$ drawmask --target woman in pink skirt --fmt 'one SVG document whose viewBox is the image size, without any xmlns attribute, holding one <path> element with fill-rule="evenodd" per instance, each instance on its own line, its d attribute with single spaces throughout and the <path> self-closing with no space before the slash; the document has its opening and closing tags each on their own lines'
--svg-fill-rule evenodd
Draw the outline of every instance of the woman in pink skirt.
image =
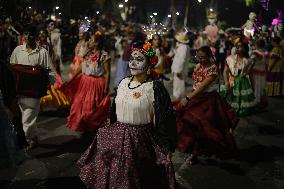
<svg viewBox="0 0 284 189">
<path fill-rule="evenodd" d="M 102 126 L 107 120 L 110 104 L 109 90 L 110 72 L 110 59 L 107 52 L 103 51 L 104 41 L 104 35 L 103 37 L 99 31 L 94 34 L 92 34 L 88 42 L 88 53 L 84 57 L 82 64 L 78 68 L 73 76 L 68 83 L 63 86 L 63 91 L 71 103 L 70 115 L 67 123 L 67 127 L 73 130 L 83 132 L 96 132 L 98 128 Z"/>
</svg>

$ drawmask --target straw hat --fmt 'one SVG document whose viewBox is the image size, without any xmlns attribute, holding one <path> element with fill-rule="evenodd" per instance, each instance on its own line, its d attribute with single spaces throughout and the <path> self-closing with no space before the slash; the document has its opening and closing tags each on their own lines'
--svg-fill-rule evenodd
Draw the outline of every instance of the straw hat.
<svg viewBox="0 0 284 189">
<path fill-rule="evenodd" d="M 177 34 L 176 33 L 175 38 L 176 40 L 181 43 L 189 43 L 189 39 L 187 35 L 188 34 L 186 34 L 182 32 Z"/>
</svg>

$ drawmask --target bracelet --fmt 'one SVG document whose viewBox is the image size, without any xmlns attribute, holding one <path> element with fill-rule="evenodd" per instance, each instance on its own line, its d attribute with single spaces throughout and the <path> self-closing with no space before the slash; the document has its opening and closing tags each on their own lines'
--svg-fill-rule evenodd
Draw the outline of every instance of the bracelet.
<svg viewBox="0 0 284 189">
<path fill-rule="evenodd" d="M 187 101 L 190 101 L 190 98 L 187 96 L 185 97 Z"/>
</svg>

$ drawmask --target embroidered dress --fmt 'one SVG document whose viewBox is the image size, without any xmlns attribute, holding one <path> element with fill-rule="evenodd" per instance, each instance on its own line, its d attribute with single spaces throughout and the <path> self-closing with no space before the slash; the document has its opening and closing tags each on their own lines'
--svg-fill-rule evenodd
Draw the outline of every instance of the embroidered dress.
<svg viewBox="0 0 284 189">
<path fill-rule="evenodd" d="M 104 89 L 106 84 L 106 80 L 103 75 L 104 71 L 103 64 L 110 58 L 106 52 L 98 52 L 96 53 L 91 53 L 87 55 L 82 63 L 82 73 L 65 86 L 63 87 L 63 91 L 66 96 L 71 103 L 71 108 L 70 113 L 67 124 L 67 127 L 71 129 L 76 131 L 87 132 L 96 132 L 98 128 L 102 126 L 107 119 L 110 105 L 110 99 L 109 95 L 104 95 Z"/>
<path fill-rule="evenodd" d="M 177 120 L 178 140 L 177 149 L 182 152 L 186 152 L 195 155 L 207 154 L 208 155 L 215 154 L 221 156 L 228 155 L 234 148 L 234 144 L 233 137 L 229 130 L 234 129 L 238 121 L 235 110 L 224 100 L 221 97 L 217 92 L 218 86 L 217 79 L 210 84 L 210 85 L 206 87 L 202 93 L 190 99 L 186 107 L 182 108 L 176 105 Z M 206 68 L 203 67 L 199 64 L 197 64 L 192 77 L 193 81 L 193 90 L 196 90 L 207 77 L 214 75 L 218 75 L 218 67 L 214 64 Z"/>
<path fill-rule="evenodd" d="M 244 116 L 250 114 L 255 106 L 256 105 L 255 98 L 251 83 L 248 74 L 250 69 L 252 65 L 250 64 L 246 58 L 242 58 L 242 62 L 237 61 L 237 55 L 232 55 L 228 57 L 227 56 L 226 62 L 227 60 L 226 66 L 228 66 L 229 70 L 229 79 L 230 89 L 229 91 L 225 91 L 225 86 L 223 85 L 221 86 L 220 93 L 222 97 L 226 99 L 229 104 L 234 108 L 239 116 Z"/>
<path fill-rule="evenodd" d="M 175 119 L 169 95 L 163 85 L 157 81 L 142 83 L 136 82 L 126 78 L 120 82 L 112 108 L 111 115 L 111 125 L 99 129 L 92 144 L 83 155 L 78 162 L 78 164 L 81 170 L 80 177 L 87 187 L 95 189 L 103 188 L 126 189 L 171 189 L 175 188 L 174 170 L 171 162 L 167 160 L 166 154 L 175 149 L 176 135 Z"/>
<path fill-rule="evenodd" d="M 268 71 L 267 76 L 267 95 L 270 96 L 279 96 L 284 95 L 284 60 L 283 58 L 284 54 L 284 50 L 280 47 L 276 47 L 272 49 L 271 56 L 274 56 L 278 58 L 271 58 L 269 61 L 269 66 L 273 66 L 272 65 L 274 62 L 274 66 L 271 69 L 271 71 Z"/>
<path fill-rule="evenodd" d="M 164 57 L 163 57 L 159 48 L 157 48 L 156 50 L 155 48 L 156 55 L 158 58 L 158 63 L 156 64 L 154 70 L 153 68 L 154 72 L 155 72 L 159 74 L 163 74 L 164 73 L 164 69 L 163 65 Z"/>
</svg>

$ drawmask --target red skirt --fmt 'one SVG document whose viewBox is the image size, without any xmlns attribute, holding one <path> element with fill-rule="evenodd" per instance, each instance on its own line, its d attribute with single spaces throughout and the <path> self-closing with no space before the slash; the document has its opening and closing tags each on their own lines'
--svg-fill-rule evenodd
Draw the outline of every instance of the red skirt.
<svg viewBox="0 0 284 189">
<path fill-rule="evenodd" d="M 71 129 L 77 131 L 86 132 L 96 132 L 98 128 L 102 126 L 107 120 L 110 106 L 110 95 L 104 95 L 104 90 L 106 83 L 105 77 L 98 77 L 88 76 L 84 74 L 80 74 L 73 80 L 62 88 L 63 92 L 71 103 L 71 108 L 69 118 L 68 117 L 67 127 Z"/>
<path fill-rule="evenodd" d="M 191 99 L 188 104 L 185 108 L 176 108 L 177 117 L 177 121 L 178 139 L 177 149 L 182 152 L 187 152 L 191 153 L 195 155 L 206 154 L 206 155 L 211 154 L 221 155 L 224 153 L 229 152 L 225 149 L 234 149 L 234 142 L 233 137 L 229 130 L 235 128 L 238 122 L 237 114 L 233 108 L 225 101 L 221 97 L 216 91 L 212 92 L 204 93 Z"/>
</svg>

